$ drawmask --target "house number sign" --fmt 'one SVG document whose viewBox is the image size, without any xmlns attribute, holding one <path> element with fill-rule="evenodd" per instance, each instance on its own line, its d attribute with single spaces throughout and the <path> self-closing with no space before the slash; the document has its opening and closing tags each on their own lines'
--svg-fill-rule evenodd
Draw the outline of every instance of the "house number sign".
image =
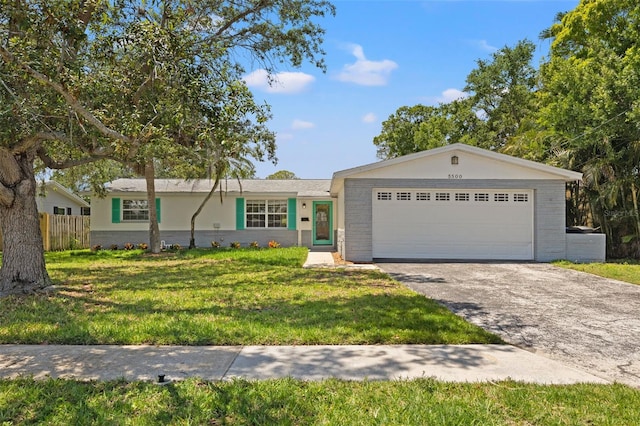
<svg viewBox="0 0 640 426">
<path fill-rule="evenodd" d="M 448 177 L 448 179 L 461 179 L 463 178 L 462 174 L 449 174 Z"/>
</svg>

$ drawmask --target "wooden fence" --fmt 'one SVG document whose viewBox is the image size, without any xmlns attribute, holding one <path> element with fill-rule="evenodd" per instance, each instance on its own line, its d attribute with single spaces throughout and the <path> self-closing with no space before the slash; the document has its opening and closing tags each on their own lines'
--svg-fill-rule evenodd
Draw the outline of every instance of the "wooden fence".
<svg viewBox="0 0 640 426">
<path fill-rule="evenodd" d="M 90 216 L 77 216 L 55 215 L 44 213 L 40 213 L 40 226 L 43 239 L 43 244 L 45 251 L 53 251 L 88 248 L 90 247 Z M 2 236 L 0 232 L 0 251 L 3 249 Z"/>
</svg>

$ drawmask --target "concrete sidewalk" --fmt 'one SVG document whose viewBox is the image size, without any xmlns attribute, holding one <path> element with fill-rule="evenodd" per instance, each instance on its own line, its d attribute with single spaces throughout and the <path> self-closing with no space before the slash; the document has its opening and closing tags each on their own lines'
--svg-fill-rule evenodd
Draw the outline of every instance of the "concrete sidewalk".
<svg viewBox="0 0 640 426">
<path fill-rule="evenodd" d="M 223 380 L 235 378 L 260 379 L 291 377 L 306 380 L 319 380 L 327 378 L 338 378 L 348 380 L 386 380 L 423 378 L 432 377 L 443 381 L 464 382 L 512 380 L 545 384 L 608 383 L 603 379 L 575 369 L 553 360 L 507 345 L 423 345 L 329 346 L 140 346 L 0 345 L 0 378 L 13 378 L 29 375 L 39 380 L 48 377 L 84 380 L 111 380 L 121 378 L 129 380 L 157 381 L 159 375 L 165 375 L 166 380 L 181 380 L 191 376 L 209 380 Z"/>
</svg>

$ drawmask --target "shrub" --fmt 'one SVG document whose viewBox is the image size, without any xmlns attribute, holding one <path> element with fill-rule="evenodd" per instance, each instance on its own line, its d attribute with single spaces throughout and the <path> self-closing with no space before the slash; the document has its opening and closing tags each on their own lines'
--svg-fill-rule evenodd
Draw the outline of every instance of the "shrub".
<svg viewBox="0 0 640 426">
<path fill-rule="evenodd" d="M 138 249 L 145 250 L 149 249 L 148 248 L 148 244 L 146 243 L 140 243 L 137 245 Z"/>
<path fill-rule="evenodd" d="M 113 250 L 118 250 L 118 248 L 119 248 L 117 244 L 112 244 L 111 246 L 110 244 L 110 249 Z"/>
<path fill-rule="evenodd" d="M 177 251 L 182 250 L 182 246 L 179 244 L 172 244 L 171 247 L 172 250 L 176 250 Z"/>
<path fill-rule="evenodd" d="M 134 244 L 130 243 L 125 243 L 123 247 L 125 251 L 126 250 L 131 250 L 135 248 Z"/>
<path fill-rule="evenodd" d="M 249 246 L 252 248 L 259 248 L 259 243 L 256 241 L 252 241 L 254 242 L 251 242 Z"/>
<path fill-rule="evenodd" d="M 98 252 L 96 251 L 102 250 L 102 246 L 98 244 L 91 246 L 91 251 Z"/>
<path fill-rule="evenodd" d="M 282 246 L 277 241 L 273 240 L 270 240 L 268 244 L 269 248 L 279 248 Z"/>
<path fill-rule="evenodd" d="M 240 242 L 234 241 L 235 242 L 231 242 L 230 245 L 231 248 L 237 249 L 241 247 Z"/>
<path fill-rule="evenodd" d="M 216 241 L 212 241 L 211 244 L 212 248 L 218 248 L 220 247 L 220 243 Z"/>
</svg>

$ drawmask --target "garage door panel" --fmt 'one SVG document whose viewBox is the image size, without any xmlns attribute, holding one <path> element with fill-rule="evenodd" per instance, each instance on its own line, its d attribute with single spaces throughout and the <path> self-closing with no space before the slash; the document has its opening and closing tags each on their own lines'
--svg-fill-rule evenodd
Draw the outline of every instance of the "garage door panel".
<svg viewBox="0 0 640 426">
<path fill-rule="evenodd" d="M 474 190 L 465 191 L 421 190 L 406 190 L 381 190 L 392 194 L 392 199 L 379 200 L 374 189 L 373 208 L 373 257 L 380 258 L 482 259 L 500 259 L 527 260 L 533 258 L 533 195 L 531 190 L 513 191 L 482 191 L 489 201 L 474 201 Z M 435 201 L 434 192 L 442 193 L 449 192 L 450 201 Z M 415 196 L 416 192 L 429 193 L 431 196 L 429 201 L 418 201 Z M 456 193 L 469 193 L 468 201 L 453 201 Z M 397 192 L 402 192 L 406 198 L 411 191 L 411 199 L 396 200 Z M 501 201 L 493 200 L 497 193 Z"/>
</svg>

